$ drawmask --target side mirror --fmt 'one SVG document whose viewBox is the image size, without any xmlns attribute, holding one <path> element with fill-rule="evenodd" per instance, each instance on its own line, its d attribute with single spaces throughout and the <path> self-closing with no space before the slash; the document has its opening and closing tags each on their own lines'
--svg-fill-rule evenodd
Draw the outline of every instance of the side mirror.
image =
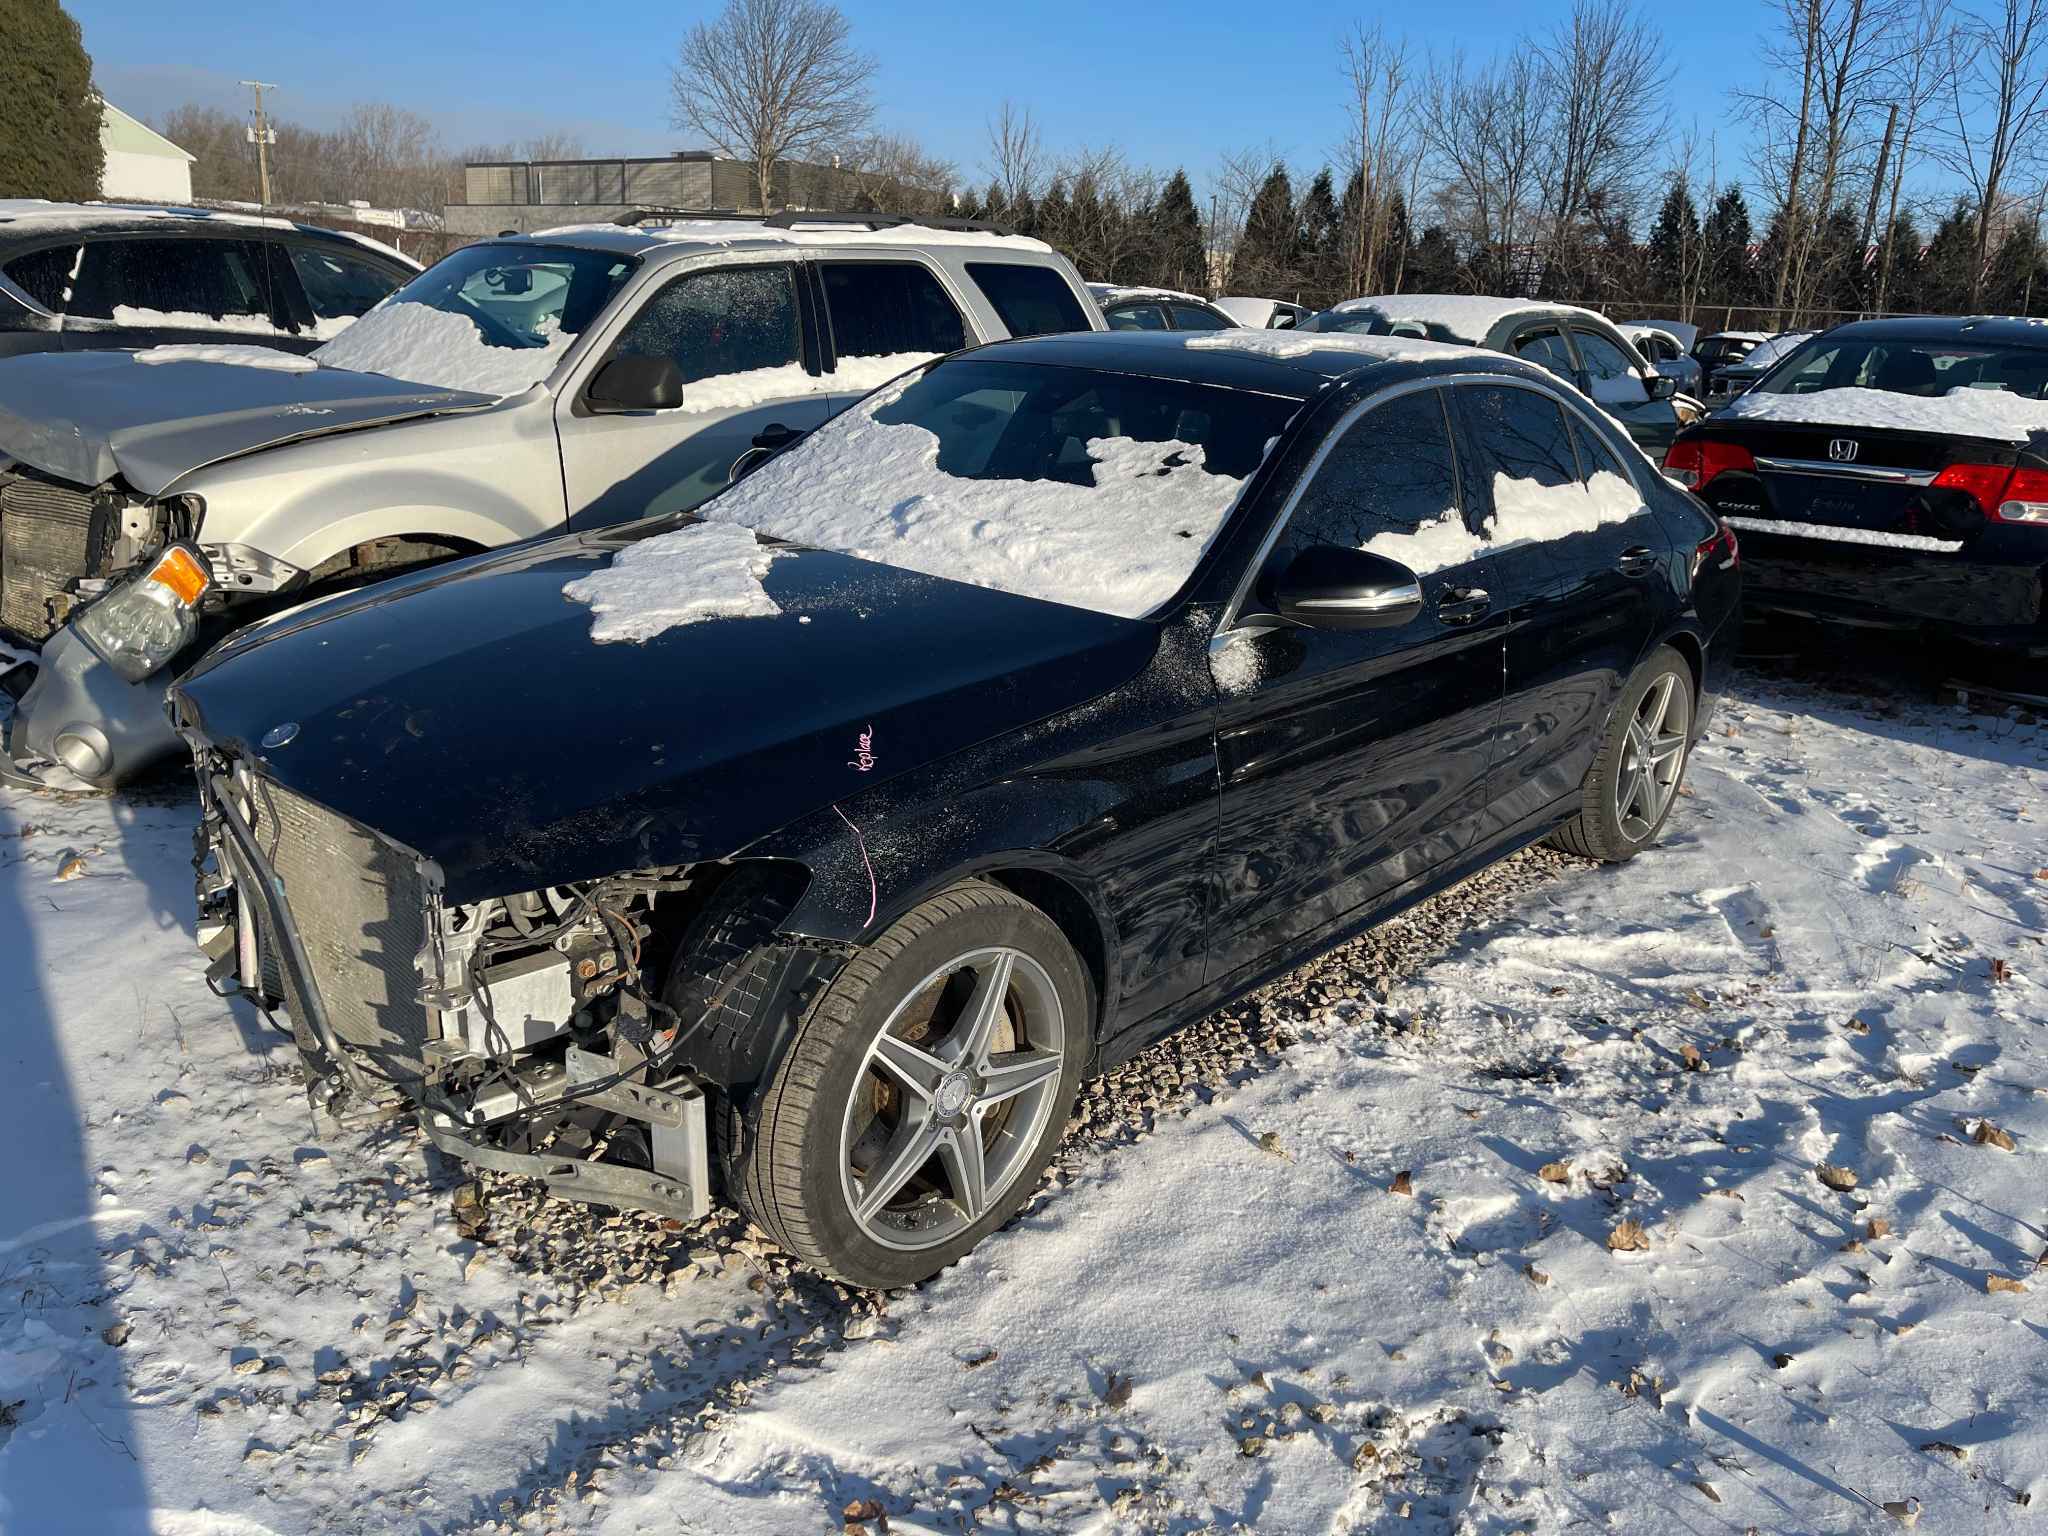
<svg viewBox="0 0 2048 1536">
<path fill-rule="evenodd" d="M 1653 401 L 1670 400 L 1677 392 L 1677 380 L 1673 377 L 1660 373 L 1652 373 L 1645 380 L 1648 398 Z"/>
<path fill-rule="evenodd" d="M 1393 628 L 1404 626 L 1423 612 L 1424 598 L 1417 575 L 1397 562 L 1359 550 L 1333 546 L 1313 546 L 1298 553 L 1272 586 L 1272 605 L 1282 618 L 1302 626 L 1331 632 Z"/>
<path fill-rule="evenodd" d="M 591 409 L 607 413 L 673 410 L 683 405 L 683 381 L 673 358 L 625 355 L 613 358 L 600 368 L 585 392 Z"/>
</svg>

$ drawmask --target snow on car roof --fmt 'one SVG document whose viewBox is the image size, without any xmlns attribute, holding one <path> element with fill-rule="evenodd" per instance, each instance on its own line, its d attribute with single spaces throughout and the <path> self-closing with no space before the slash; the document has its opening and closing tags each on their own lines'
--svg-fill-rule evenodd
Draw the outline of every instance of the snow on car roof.
<svg viewBox="0 0 2048 1536">
<path fill-rule="evenodd" d="M 1183 345 L 1190 350 L 1228 350 L 1248 352 L 1283 360 L 1332 353 L 1356 353 L 1361 362 L 1401 362 L 1470 361 L 1468 347 L 1413 338 L 1326 332 L 1242 328 L 1188 333 Z"/>
<path fill-rule="evenodd" d="M 1759 344 L 1742 360 L 1741 367 L 1745 369 L 1763 370 L 1818 333 L 1808 331 L 1790 333 L 1768 338 Z"/>
<path fill-rule="evenodd" d="M 1849 427 L 1888 428 L 2025 443 L 2034 433 L 2048 431 L 2048 401 L 2022 398 L 2001 390 L 1961 388 L 1933 398 L 1858 387 L 1846 387 L 1796 394 L 1750 392 L 1737 396 L 1716 415 L 1727 418 Z"/>
<path fill-rule="evenodd" d="M 60 203 L 37 199 L 0 199 L 0 222 L 16 223 L 30 221 L 60 227 L 88 228 L 113 222 L 162 219 L 168 221 L 222 223 L 273 229 L 292 229 L 298 227 L 288 219 L 194 207 L 100 203 Z"/>
<path fill-rule="evenodd" d="M 985 230 L 938 228 L 912 223 L 873 229 L 839 222 L 799 223 L 793 228 L 773 227 L 754 219 L 679 219 L 673 222 L 624 225 L 613 223 L 569 224 L 536 231 L 524 238 L 559 241 L 638 253 L 666 245 L 721 246 L 864 246 L 923 247 L 937 245 L 979 246 L 1051 254 L 1051 246 L 1032 238 Z"/>
<path fill-rule="evenodd" d="M 1089 282 L 1087 286 L 1092 296 L 1101 304 L 1143 299 L 1151 299 L 1192 303 L 1206 306 L 1209 301 L 1190 293 L 1158 287 L 1136 286 L 1122 286 L 1103 283 Z"/>
<path fill-rule="evenodd" d="M 1581 307 L 1527 298 L 1513 298 L 1478 295 L 1400 294 L 1354 298 L 1332 306 L 1336 312 L 1371 311 L 1390 321 L 1404 321 L 1439 327 L 1454 337 L 1478 345 L 1500 321 L 1524 313 L 1580 316 L 1605 321 L 1605 316 Z"/>
<path fill-rule="evenodd" d="M 1744 340 L 1759 343 L 1769 339 L 1769 332 L 1732 330 L 1711 333 L 1706 339 Z"/>
</svg>

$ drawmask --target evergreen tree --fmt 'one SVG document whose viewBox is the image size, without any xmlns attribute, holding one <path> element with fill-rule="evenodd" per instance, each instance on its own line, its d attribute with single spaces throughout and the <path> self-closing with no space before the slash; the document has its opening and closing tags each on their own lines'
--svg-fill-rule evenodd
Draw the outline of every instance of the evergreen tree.
<svg viewBox="0 0 2048 1536">
<path fill-rule="evenodd" d="M 1675 179 L 1660 207 L 1646 245 L 1644 298 L 1666 308 L 1676 308 L 1687 291 L 1687 262 L 1696 260 L 1702 233 L 1696 206 L 1683 179 Z"/>
<path fill-rule="evenodd" d="M 1739 307 L 1752 299 L 1754 268 L 1748 251 L 1753 237 L 1751 219 L 1739 186 L 1732 186 L 1717 199 L 1703 227 L 1702 237 L 1705 246 L 1706 280 L 1703 297 L 1710 304 Z"/>
<path fill-rule="evenodd" d="M 1866 280 L 1870 277 L 1862 236 L 1860 216 L 1848 205 L 1840 205 L 1825 219 L 1817 233 L 1816 245 L 1809 257 L 1813 304 L 1820 309 L 1859 310 L 1866 306 Z M 1823 315 L 1814 317 L 1817 324 L 1832 324 L 1845 317 Z"/>
<path fill-rule="evenodd" d="M 1995 250 L 1987 275 L 1983 298 L 1984 308 L 1995 313 L 2018 315 L 2048 313 L 2048 267 L 2048 255 L 2044 250 L 2037 225 L 2017 221 L 2009 228 Z"/>
<path fill-rule="evenodd" d="M 1889 241 L 1889 274 L 1884 286 L 1881 305 L 1885 310 L 1910 313 L 1924 308 L 1921 296 L 1920 267 L 1923 241 L 1909 212 L 1901 212 L 1891 226 Z M 1880 264 L 1886 258 L 1882 244 L 1878 254 Z"/>
<path fill-rule="evenodd" d="M 1200 218 L 1187 176 L 1178 168 L 1165 184 L 1149 218 L 1154 231 L 1152 243 L 1156 250 L 1154 278 L 1165 287 L 1206 294 L 1209 288 L 1206 243 Z"/>
<path fill-rule="evenodd" d="M 1078 269 L 1089 279 L 1115 283 L 1123 279 L 1112 269 L 1115 241 L 1107 238 L 1106 213 L 1092 178 L 1085 175 L 1078 178 L 1067 208 L 1067 233 L 1062 244 Z"/>
<path fill-rule="evenodd" d="M 1317 175 L 1302 200 L 1298 215 L 1301 232 L 1301 245 L 1296 292 L 1287 296 L 1321 305 L 1332 301 L 1320 297 L 1327 287 L 1332 264 L 1340 255 L 1339 214 L 1330 170 L 1325 166 Z"/>
<path fill-rule="evenodd" d="M 1071 243 L 1071 224 L 1069 196 L 1063 182 L 1055 180 L 1035 206 L 1031 233 L 1073 260 L 1075 255 Z M 1100 275 L 1083 270 L 1081 276 L 1090 281 L 1100 280 Z"/>
<path fill-rule="evenodd" d="M 1229 291 L 1244 296 L 1282 298 L 1299 288 L 1300 231 L 1288 174 L 1283 166 L 1276 165 L 1254 197 L 1231 265 Z"/>
<path fill-rule="evenodd" d="M 81 202 L 99 197 L 105 155 L 101 140 L 102 108 L 77 22 L 54 0 L 0 0 L 0 198 L 28 197 Z"/>
<path fill-rule="evenodd" d="M 1974 211 L 1966 200 L 1959 199 L 1953 211 L 1937 228 L 1919 264 L 1919 307 L 1930 313 L 1962 313 L 1969 307 L 1976 271 Z"/>
<path fill-rule="evenodd" d="M 1358 270 L 1365 244 L 1362 171 L 1354 171 L 1348 179 L 1339 206 L 1330 267 L 1324 278 L 1327 294 L 1321 301 L 1325 307 L 1352 298 L 1369 296 L 1387 290 L 1377 285 L 1373 274 Z"/>
<path fill-rule="evenodd" d="M 1463 286 L 1463 267 L 1454 244 L 1443 226 L 1431 225 L 1425 229 L 1410 251 L 1399 291 L 1422 293 L 1457 293 Z"/>
<path fill-rule="evenodd" d="M 1399 292 L 1412 237 L 1405 198 L 1398 190 L 1390 197 L 1387 216 L 1383 226 L 1380 258 L 1381 270 L 1375 277 L 1379 292 Z"/>
<path fill-rule="evenodd" d="M 1781 257 L 1793 226 L 1785 209 L 1779 208 L 1773 215 L 1758 246 L 1753 265 L 1758 274 L 1775 274 L 1779 269 Z M 1789 327 L 1790 309 L 1781 312 L 1759 311 L 1758 324 L 1762 330 L 1777 331 Z M 1752 301 L 1770 304 L 1775 292 L 1773 282 L 1766 277 L 1760 277 L 1752 288 Z M 1787 286 L 1786 302 L 1789 306 L 1797 301 Z"/>
</svg>

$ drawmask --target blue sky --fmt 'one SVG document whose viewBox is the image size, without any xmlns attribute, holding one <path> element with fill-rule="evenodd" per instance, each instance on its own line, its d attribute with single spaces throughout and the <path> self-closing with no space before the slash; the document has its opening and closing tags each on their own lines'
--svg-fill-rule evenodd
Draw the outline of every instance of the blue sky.
<svg viewBox="0 0 2048 1536">
<path fill-rule="evenodd" d="M 1035 110 L 1050 148 L 1115 142 L 1143 165 L 1186 165 L 1197 184 L 1222 151 L 1270 140 L 1298 167 L 1329 159 L 1343 131 L 1343 88 L 1336 71 L 1335 42 L 1361 14 L 1408 34 L 1416 46 L 1484 55 L 1563 13 L 1563 0 L 1467 0 L 1373 11 L 1317 0 L 1272 7 L 1232 0 L 1106 6 L 1057 0 L 992 5 L 916 0 L 868 4 L 844 3 L 860 45 L 881 58 L 881 124 L 911 134 L 979 180 L 988 114 L 1007 95 Z M 450 145 L 521 138 L 556 127 L 579 132 L 593 153 L 658 153 L 685 146 L 690 136 L 668 128 L 668 70 L 682 32 L 717 6 L 625 0 L 601 8 L 558 0 L 355 0 L 345 11 L 322 4 L 249 5 L 248 0 L 70 0 L 107 96 L 148 119 L 188 99 L 237 108 L 248 98 L 234 82 L 249 75 L 281 83 L 277 112 L 322 127 L 357 100 L 387 100 L 432 116 Z M 1675 118 L 1719 130 L 1723 176 L 1742 173 L 1739 116 L 1724 92 L 1767 14 L 1763 0 L 1731 0 L 1715 6 L 1655 6 L 1676 69 Z"/>
</svg>

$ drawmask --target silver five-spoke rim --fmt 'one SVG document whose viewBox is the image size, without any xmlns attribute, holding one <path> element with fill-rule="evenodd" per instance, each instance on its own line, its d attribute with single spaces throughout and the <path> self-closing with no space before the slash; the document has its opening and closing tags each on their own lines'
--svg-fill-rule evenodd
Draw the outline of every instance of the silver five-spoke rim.
<svg viewBox="0 0 2048 1536">
<path fill-rule="evenodd" d="M 1615 792 L 1615 814 L 1622 833 L 1632 843 L 1644 841 L 1654 832 L 1677 793 L 1689 738 L 1689 700 L 1676 674 L 1668 672 L 1660 676 L 1640 702 L 1628 726 Z"/>
<path fill-rule="evenodd" d="M 967 952 L 931 973 L 898 1005 L 865 1054 L 843 1119 L 840 1166 L 846 1204 L 864 1235 L 889 1249 L 920 1250 L 940 1245 L 981 1219 L 1026 1171 L 1049 1116 L 1056 1112 L 1064 1058 L 1065 1022 L 1057 990 L 1043 966 L 1019 949 L 995 947 Z"/>
</svg>

